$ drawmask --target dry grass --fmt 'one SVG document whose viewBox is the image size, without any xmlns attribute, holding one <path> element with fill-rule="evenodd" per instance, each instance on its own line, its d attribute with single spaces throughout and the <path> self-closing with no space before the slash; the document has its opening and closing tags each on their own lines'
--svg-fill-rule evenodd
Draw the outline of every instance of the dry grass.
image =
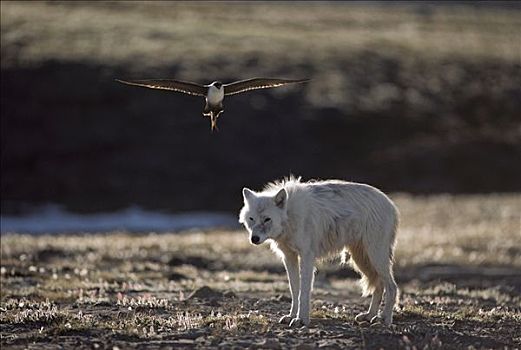
<svg viewBox="0 0 521 350">
<path fill-rule="evenodd" d="M 181 63 L 187 66 L 210 61 L 225 54 L 255 57 L 268 63 L 283 60 L 296 63 L 317 61 L 326 66 L 330 63 L 332 68 L 337 58 L 349 56 L 358 51 L 376 49 L 393 55 L 405 53 L 428 60 L 459 56 L 470 60 L 495 59 L 518 62 L 520 58 L 520 42 L 517 28 L 521 25 L 521 17 L 518 12 L 498 9 L 485 11 L 470 7 L 438 6 L 430 10 L 417 6 L 393 6 L 391 11 L 386 7 L 345 3 L 332 5 L 307 3 L 293 4 L 258 3 L 254 4 L 198 3 L 127 3 L 95 4 L 2 2 L 2 65 L 33 63 L 47 59 L 132 65 L 136 67 L 158 67 Z M 194 56 L 200 62 L 190 62 Z"/>
<path fill-rule="evenodd" d="M 402 225 L 398 239 L 397 261 L 400 266 L 407 266 L 430 263 L 466 265 L 470 266 L 499 265 L 521 267 L 521 248 L 518 243 L 521 236 L 521 196 L 515 195 L 465 196 L 456 196 L 444 195 L 431 197 L 417 198 L 406 196 L 397 196 L 396 199 L 402 213 Z"/>
<path fill-rule="evenodd" d="M 521 197 L 517 195 L 411 197 L 406 195 L 394 195 L 403 216 L 397 251 L 397 274 L 402 292 L 401 311 L 397 312 L 395 325 L 389 329 L 354 324 L 354 315 L 367 307 L 368 300 L 361 299 L 355 275 L 345 275 L 345 268 L 326 263 L 321 265 L 314 293 L 311 328 L 290 330 L 275 321 L 289 305 L 286 277 L 281 264 L 268 249 L 251 247 L 243 232 L 212 231 L 171 234 L 141 234 L 115 233 L 90 235 L 50 236 L 5 235 L 2 239 L 0 326 L 3 346 L 20 347 L 33 342 L 42 346 L 57 341 L 68 347 L 78 344 L 93 346 L 104 343 L 125 348 L 157 345 L 181 347 L 224 347 L 228 346 L 289 347 L 305 343 L 312 346 L 347 347 L 413 346 L 424 348 L 498 348 L 519 343 L 521 315 L 519 291 L 521 287 L 519 248 Z M 432 270 L 433 266 L 444 266 L 444 271 Z"/>
</svg>

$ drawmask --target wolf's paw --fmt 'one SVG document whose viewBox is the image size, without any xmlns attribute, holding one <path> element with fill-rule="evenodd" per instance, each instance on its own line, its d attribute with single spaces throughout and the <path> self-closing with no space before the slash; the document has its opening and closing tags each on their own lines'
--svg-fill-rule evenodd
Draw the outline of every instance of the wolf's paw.
<svg viewBox="0 0 521 350">
<path fill-rule="evenodd" d="M 375 318 L 367 312 L 363 313 L 358 314 L 355 318 L 355 321 L 359 323 L 363 323 L 371 321 L 371 320 Z"/>
<path fill-rule="evenodd" d="M 375 316 L 371 319 L 371 324 L 382 324 L 388 326 L 390 326 L 392 323 L 392 315 L 384 315 L 380 314 Z"/>
<path fill-rule="evenodd" d="M 307 320 L 300 318 L 293 318 L 289 324 L 289 327 L 292 328 L 299 328 L 303 326 L 308 326 L 309 324 L 309 319 Z"/>
<path fill-rule="evenodd" d="M 295 315 L 288 314 L 290 315 L 285 315 L 280 318 L 279 323 L 284 324 L 288 324 L 293 320 L 294 316 Z"/>
</svg>

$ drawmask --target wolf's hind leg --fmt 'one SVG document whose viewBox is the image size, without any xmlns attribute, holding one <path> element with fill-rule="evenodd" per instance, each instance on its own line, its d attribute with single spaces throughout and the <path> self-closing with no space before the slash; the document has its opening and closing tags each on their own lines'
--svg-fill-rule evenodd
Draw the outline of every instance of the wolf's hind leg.
<svg viewBox="0 0 521 350">
<path fill-rule="evenodd" d="M 380 280 L 379 280 L 373 292 L 369 309 L 367 312 L 361 313 L 356 316 L 355 319 L 358 322 L 371 321 L 377 314 L 382 300 L 383 292 L 383 286 Z"/>
<path fill-rule="evenodd" d="M 382 299 L 384 284 L 373 262 L 375 260 L 362 242 L 358 242 L 355 244 L 349 245 L 348 250 L 351 256 L 351 266 L 362 275 L 361 284 L 363 290 L 363 294 L 366 295 L 372 294 L 371 304 L 368 311 L 360 314 L 354 318 L 358 322 L 371 321 L 377 314 Z"/>
<path fill-rule="evenodd" d="M 375 322 L 381 318 L 386 325 L 391 325 L 393 320 L 393 310 L 396 303 L 398 292 L 398 288 L 393 276 L 391 272 L 384 281 L 385 291 L 385 303 L 384 308 L 381 315 L 375 316 L 370 322 Z"/>
<path fill-rule="evenodd" d="M 384 308 L 381 314 L 374 317 L 371 322 L 379 321 L 381 318 L 386 325 L 391 325 L 393 317 L 392 316 L 394 307 L 396 303 L 398 292 L 398 288 L 393 275 L 392 259 L 390 254 L 389 247 L 384 245 L 381 245 L 368 250 L 368 253 L 370 260 L 383 284 L 385 295 Z"/>
<path fill-rule="evenodd" d="M 297 315 L 298 307 L 299 293 L 300 281 L 298 261 L 298 255 L 292 251 L 284 252 L 284 257 L 283 262 L 286 269 L 289 283 L 290 291 L 292 298 L 292 302 L 291 309 L 289 314 L 282 317 L 279 321 L 279 323 L 284 323 L 289 324 L 293 318 Z"/>
</svg>

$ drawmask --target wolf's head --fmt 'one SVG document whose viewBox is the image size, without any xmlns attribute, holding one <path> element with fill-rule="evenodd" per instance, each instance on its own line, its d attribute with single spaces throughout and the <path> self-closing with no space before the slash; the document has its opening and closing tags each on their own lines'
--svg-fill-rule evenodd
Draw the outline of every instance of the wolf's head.
<svg viewBox="0 0 521 350">
<path fill-rule="evenodd" d="M 257 193 L 247 188 L 243 189 L 244 206 L 240 213 L 239 222 L 243 224 L 250 234 L 250 242 L 256 245 L 263 243 L 266 239 L 276 239 L 282 234 L 283 228 L 283 224 L 287 218 L 287 193 L 284 188 L 280 189 L 275 195 L 262 193 Z"/>
</svg>

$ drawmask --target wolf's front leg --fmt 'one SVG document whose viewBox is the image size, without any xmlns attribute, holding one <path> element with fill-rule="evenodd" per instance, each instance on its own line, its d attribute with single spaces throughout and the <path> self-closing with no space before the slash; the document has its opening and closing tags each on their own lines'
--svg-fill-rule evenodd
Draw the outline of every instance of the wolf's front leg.
<svg viewBox="0 0 521 350">
<path fill-rule="evenodd" d="M 291 309 L 289 314 L 282 317 L 279 321 L 279 323 L 290 323 L 297 314 L 298 309 L 299 291 L 300 278 L 299 274 L 298 255 L 294 252 L 288 251 L 283 253 L 285 254 L 283 261 L 287 272 L 289 283 L 290 291 L 292 298 L 292 302 Z"/>
<path fill-rule="evenodd" d="M 299 263 L 300 269 L 300 282 L 299 305 L 297 317 L 293 319 L 290 323 L 290 327 L 296 326 L 297 327 L 303 325 L 309 325 L 310 320 L 309 316 L 310 300 L 310 295 L 312 287 L 313 282 L 313 278 L 314 258 L 310 253 L 305 255 L 301 255 Z"/>
</svg>

